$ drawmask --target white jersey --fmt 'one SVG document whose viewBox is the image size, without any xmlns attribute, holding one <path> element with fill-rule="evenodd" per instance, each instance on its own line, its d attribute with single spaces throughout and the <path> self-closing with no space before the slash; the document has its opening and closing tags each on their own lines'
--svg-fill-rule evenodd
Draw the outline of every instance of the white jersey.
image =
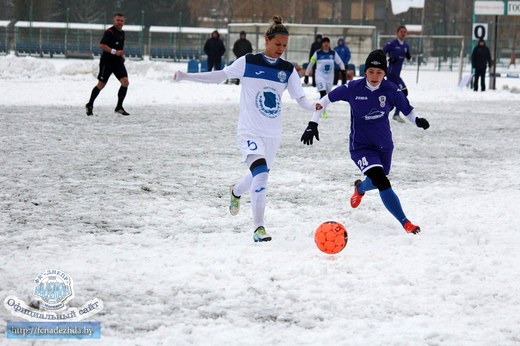
<svg viewBox="0 0 520 346">
<path fill-rule="evenodd" d="M 292 64 L 280 58 L 275 60 L 265 57 L 263 53 L 255 54 L 248 54 L 239 58 L 229 66 L 225 67 L 224 71 L 228 78 L 239 78 L 241 83 L 240 112 L 236 135 L 243 136 L 263 137 L 270 138 L 280 138 L 282 130 L 281 121 L 281 103 L 283 91 L 287 88 L 292 99 L 298 99 L 305 96 L 299 75 Z"/>
<path fill-rule="evenodd" d="M 315 52 L 311 58 L 308 66 L 306 71 L 306 75 L 309 75 L 313 65 L 316 64 L 315 79 L 317 84 L 319 82 L 326 84 L 328 83 L 332 84 L 334 80 L 334 63 L 338 64 L 341 70 L 345 70 L 345 66 L 343 62 L 339 56 L 334 50 L 324 51 L 320 49 Z"/>
</svg>

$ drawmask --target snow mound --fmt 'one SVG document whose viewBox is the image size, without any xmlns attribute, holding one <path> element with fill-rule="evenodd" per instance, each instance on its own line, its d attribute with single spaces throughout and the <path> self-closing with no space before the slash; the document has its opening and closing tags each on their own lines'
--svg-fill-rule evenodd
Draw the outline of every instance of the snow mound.
<svg viewBox="0 0 520 346">
<path fill-rule="evenodd" d="M 10 55 L 0 60 L 0 78 L 5 79 L 11 79 L 23 77 L 24 78 L 38 78 L 38 79 L 51 77 L 57 75 L 57 71 L 54 65 L 46 59 L 40 59 L 32 57 L 17 57 L 13 55 Z"/>
</svg>

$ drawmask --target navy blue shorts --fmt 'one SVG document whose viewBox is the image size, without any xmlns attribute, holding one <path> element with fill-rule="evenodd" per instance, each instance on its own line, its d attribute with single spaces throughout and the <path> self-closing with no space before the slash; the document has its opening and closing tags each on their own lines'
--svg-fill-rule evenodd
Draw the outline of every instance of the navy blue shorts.
<svg viewBox="0 0 520 346">
<path fill-rule="evenodd" d="M 389 76 L 388 74 L 387 79 L 392 82 L 398 86 L 400 90 L 404 90 L 407 89 L 407 88 L 404 82 L 400 76 L 390 75 Z"/>
<path fill-rule="evenodd" d="M 369 169 L 375 167 L 382 167 L 384 171 L 385 175 L 387 175 L 390 173 L 392 157 L 392 151 L 382 151 L 374 149 L 368 148 L 360 148 L 362 149 L 350 150 L 351 158 L 363 174 Z"/>
<path fill-rule="evenodd" d="M 114 74 L 118 80 L 128 76 L 127 71 L 123 62 L 106 62 L 101 59 L 100 62 L 100 66 L 99 73 L 97 79 L 102 82 L 107 83 L 108 79 L 110 78 L 111 74 Z"/>
</svg>

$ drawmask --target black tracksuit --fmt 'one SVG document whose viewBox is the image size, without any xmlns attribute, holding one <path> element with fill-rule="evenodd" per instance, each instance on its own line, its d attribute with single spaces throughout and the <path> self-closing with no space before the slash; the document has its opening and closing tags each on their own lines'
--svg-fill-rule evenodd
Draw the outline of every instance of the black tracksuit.
<svg viewBox="0 0 520 346">
<path fill-rule="evenodd" d="M 485 91 L 485 78 L 486 68 L 492 64 L 490 50 L 482 39 L 474 49 L 471 56 L 472 66 L 475 70 L 475 77 L 473 85 L 475 92 L 478 88 L 478 82 L 481 78 L 481 91 Z"/>
</svg>

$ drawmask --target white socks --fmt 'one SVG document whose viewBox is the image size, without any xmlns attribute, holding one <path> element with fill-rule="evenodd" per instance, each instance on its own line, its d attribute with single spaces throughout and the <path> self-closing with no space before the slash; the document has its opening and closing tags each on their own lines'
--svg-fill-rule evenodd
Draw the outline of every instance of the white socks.
<svg viewBox="0 0 520 346">
<path fill-rule="evenodd" d="M 268 178 L 268 172 L 263 172 L 253 177 L 251 185 L 251 203 L 253 218 L 253 225 L 254 229 L 260 226 L 264 226 L 264 213 L 266 205 L 266 198 Z"/>
<path fill-rule="evenodd" d="M 249 170 L 243 178 L 242 181 L 237 184 L 233 187 L 233 194 L 237 197 L 239 197 L 250 190 L 251 184 L 253 180 L 252 174 Z"/>
<path fill-rule="evenodd" d="M 233 194 L 238 197 L 242 196 L 246 192 L 250 191 L 251 195 L 251 205 L 253 217 L 253 225 L 254 229 L 260 226 L 264 226 L 264 213 L 266 205 L 266 199 L 268 179 L 268 173 L 266 172 L 260 173 L 253 177 L 251 172 L 247 172 L 241 181 L 233 187 Z"/>
</svg>

